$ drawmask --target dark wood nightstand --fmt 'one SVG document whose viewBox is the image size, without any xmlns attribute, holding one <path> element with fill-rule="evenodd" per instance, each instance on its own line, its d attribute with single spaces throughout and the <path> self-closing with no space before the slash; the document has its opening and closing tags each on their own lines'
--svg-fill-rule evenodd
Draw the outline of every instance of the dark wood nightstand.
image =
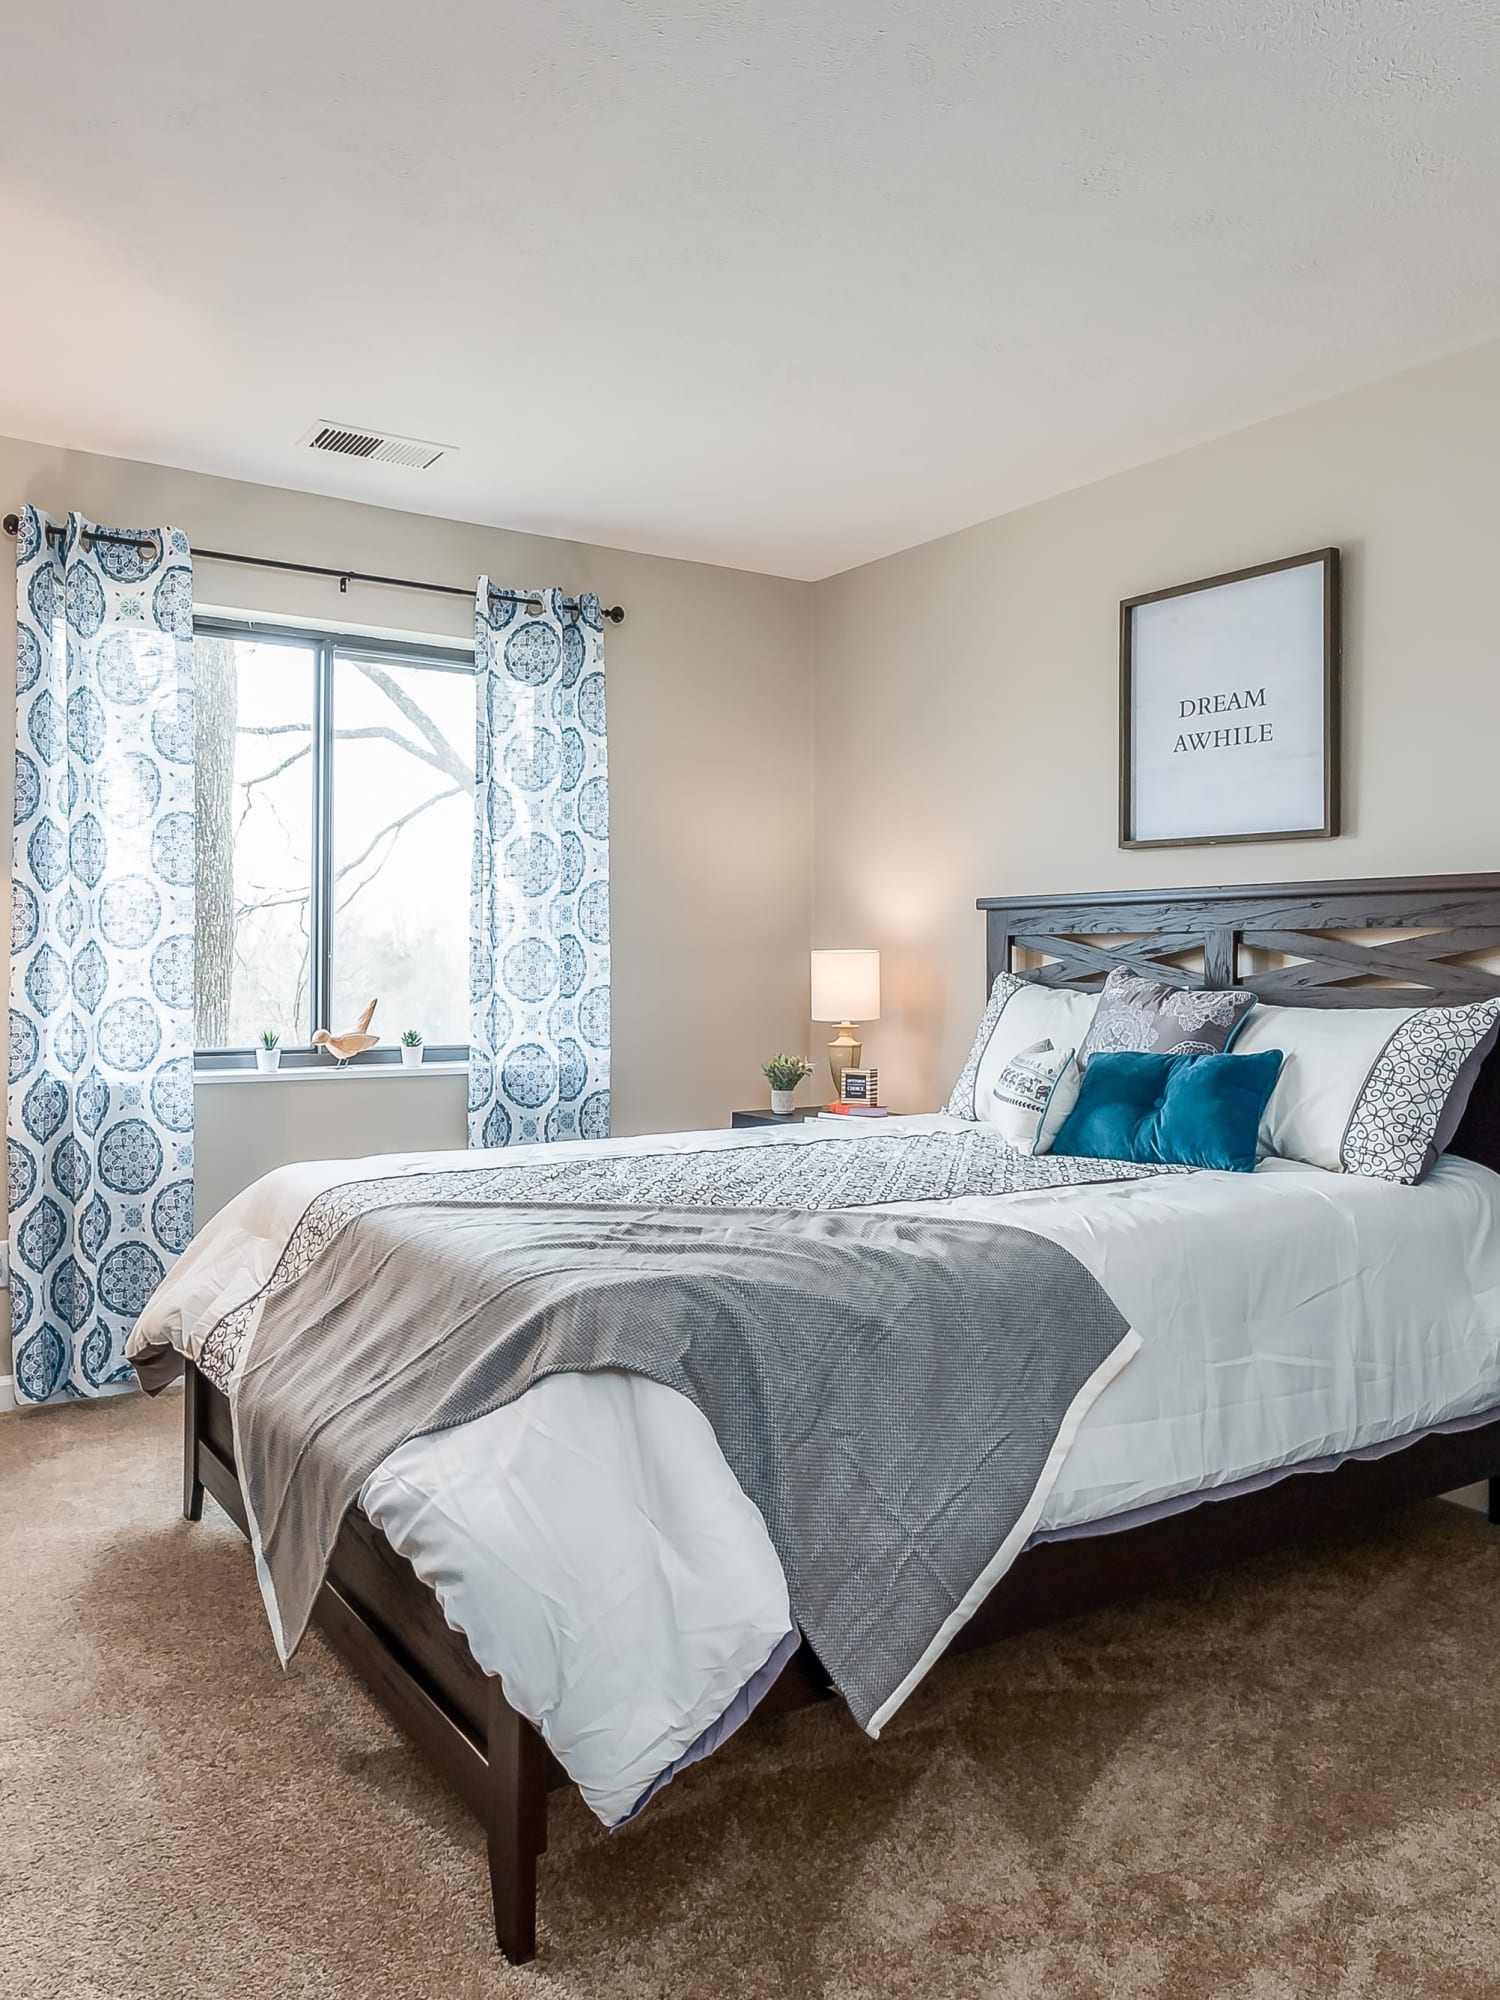
<svg viewBox="0 0 1500 2000">
<path fill-rule="evenodd" d="M 767 1108 L 732 1111 L 731 1129 L 740 1129 L 759 1126 L 788 1126 L 817 1117 L 823 1107 L 819 1106 L 796 1107 L 789 1114 L 778 1114 Z"/>
</svg>

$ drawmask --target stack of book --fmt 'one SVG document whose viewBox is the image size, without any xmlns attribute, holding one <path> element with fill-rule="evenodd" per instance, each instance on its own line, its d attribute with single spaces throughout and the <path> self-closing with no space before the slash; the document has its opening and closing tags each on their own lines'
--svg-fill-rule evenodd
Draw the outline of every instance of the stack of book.
<svg viewBox="0 0 1500 2000">
<path fill-rule="evenodd" d="M 861 1118 L 883 1118 L 889 1115 L 887 1107 L 868 1103 L 838 1102 L 826 1107 L 818 1114 L 822 1117 Z"/>
</svg>

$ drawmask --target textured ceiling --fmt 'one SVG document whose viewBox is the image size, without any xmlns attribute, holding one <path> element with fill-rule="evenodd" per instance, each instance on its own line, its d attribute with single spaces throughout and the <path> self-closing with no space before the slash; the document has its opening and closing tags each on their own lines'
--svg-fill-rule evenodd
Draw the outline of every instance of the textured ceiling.
<svg viewBox="0 0 1500 2000">
<path fill-rule="evenodd" d="M 258 0 L 251 6 L 73 0 L 66 7 L 7 6 L 0 29 L 0 432 L 551 534 L 814 578 L 1500 332 L 1500 10 L 1492 0 L 955 0 L 533 1 Z M 308 457 L 295 442 L 323 417 L 457 444 L 459 454 L 426 474 Z"/>
</svg>

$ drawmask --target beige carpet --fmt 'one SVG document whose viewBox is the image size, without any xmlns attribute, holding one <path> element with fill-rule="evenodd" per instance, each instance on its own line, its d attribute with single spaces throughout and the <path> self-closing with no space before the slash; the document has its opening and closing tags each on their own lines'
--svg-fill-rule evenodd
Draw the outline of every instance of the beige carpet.
<svg viewBox="0 0 1500 2000">
<path fill-rule="evenodd" d="M 199 1528 L 178 1518 L 178 1402 L 172 1397 L 0 1419 L 0 1991 L 10 2000 L 225 1996 L 464 2000 L 469 1996 L 798 1996 L 1128 2000 L 1500 1995 L 1500 1538 L 1481 1518 L 1437 1502 L 1317 1549 L 1261 1562 L 942 1667 L 876 1747 L 832 1705 L 753 1729 L 664 1795 L 634 1828 L 607 1838 L 573 1796 L 554 1794 L 552 1850 L 543 1863 L 541 1960 L 524 1972 L 505 1969 L 489 1943 L 482 1845 L 470 1821 L 315 1640 L 282 1676 L 260 1615 L 246 1547 L 211 1503 Z"/>
</svg>

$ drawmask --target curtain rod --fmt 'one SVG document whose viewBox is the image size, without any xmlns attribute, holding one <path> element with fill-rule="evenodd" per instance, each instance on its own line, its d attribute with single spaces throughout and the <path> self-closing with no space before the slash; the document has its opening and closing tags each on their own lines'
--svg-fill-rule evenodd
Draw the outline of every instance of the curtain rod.
<svg viewBox="0 0 1500 2000">
<path fill-rule="evenodd" d="M 192 555 L 203 560 L 337 579 L 342 593 L 346 593 L 351 581 L 472 599 L 475 593 L 472 588 L 433 583 L 347 569 L 196 548 Z M 98 529 L 89 532 L 85 540 L 136 547 L 144 559 L 155 545 L 150 537 Z M 489 586 L 490 598 L 527 605 L 536 615 L 543 609 L 539 598 Z M 618 625 L 626 616 L 623 606 L 600 607 L 601 618 Z M 4 532 L 14 537 L 19 529 L 19 516 L 12 512 L 3 518 Z M 59 540 L 64 530 L 53 524 L 47 530 L 49 541 Z M 563 600 L 563 609 L 578 610 L 578 599 Z"/>
</svg>

